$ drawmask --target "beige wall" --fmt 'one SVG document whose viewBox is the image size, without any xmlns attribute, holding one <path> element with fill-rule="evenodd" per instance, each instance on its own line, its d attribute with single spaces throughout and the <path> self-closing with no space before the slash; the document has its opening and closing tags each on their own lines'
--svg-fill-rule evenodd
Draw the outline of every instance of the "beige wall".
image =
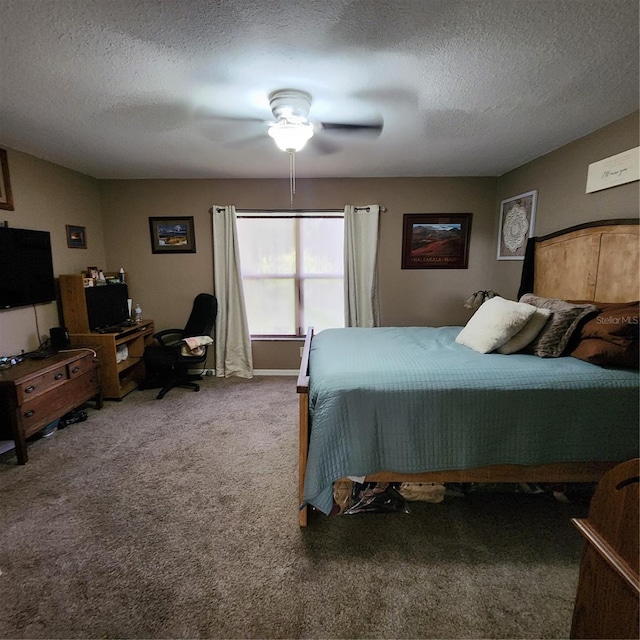
<svg viewBox="0 0 640 640">
<path fill-rule="evenodd" d="M 341 208 L 346 204 L 379 204 L 388 208 L 381 216 L 380 245 L 380 282 L 381 316 L 383 325 L 426 325 L 463 324 L 470 315 L 461 305 L 470 292 L 489 287 L 509 298 L 516 297 L 523 262 L 495 260 L 500 200 L 537 188 L 538 204 L 535 233 L 539 236 L 581 222 L 607 218 L 638 216 L 638 182 L 591 194 L 584 194 L 588 164 L 638 145 L 638 112 L 497 178 L 299 179 L 297 185 L 295 208 Z M 9 148 L 9 161 L 16 211 L 0 211 L 0 220 L 7 220 L 11 226 L 48 230 L 52 233 L 55 274 L 80 272 L 90 264 L 115 272 L 122 266 L 128 271 L 130 294 L 148 318 L 154 318 L 158 329 L 183 326 L 194 296 L 201 291 L 213 291 L 211 213 L 212 204 L 234 204 L 239 208 L 289 209 L 288 180 L 96 180 Z M 473 212 L 469 268 L 465 270 L 404 270 L 400 269 L 403 213 L 452 213 Z M 151 254 L 148 218 L 154 216 L 194 216 L 197 252 L 193 254 Z M 0 355 L 14 354 L 37 347 L 36 319 L 32 307 L 0 312 Z M 261 369 L 297 368 L 299 361 L 299 343 L 273 341 L 254 344 L 254 365 Z M 88 250 L 70 249 L 66 246 L 65 223 L 87 227 Z M 35 307 L 41 335 L 59 323 L 56 304 Z"/>
<path fill-rule="evenodd" d="M 381 320 L 384 325 L 438 325 L 463 323 L 469 318 L 462 301 L 473 291 L 488 286 L 494 260 L 495 178 L 403 178 L 363 179 L 316 179 L 298 180 L 294 207 L 299 208 L 342 209 L 345 204 L 379 204 L 388 208 L 381 216 L 380 241 L 380 282 Z M 212 204 L 234 204 L 239 208 L 288 209 L 289 204 L 288 180 L 213 180 L 175 180 L 101 181 L 100 188 L 109 271 L 122 266 L 131 273 L 131 291 L 135 301 L 141 304 L 145 316 L 155 319 L 157 328 L 183 327 L 193 298 L 199 291 L 213 291 L 211 212 Z M 404 270 L 400 269 L 403 213 L 454 213 L 473 212 L 469 268 L 465 270 Z M 194 216 L 197 254 L 152 254 L 149 235 L 149 216 Z M 299 363 L 299 343 L 255 342 L 254 352 L 256 368 L 296 368 Z"/>
<path fill-rule="evenodd" d="M 592 193 L 585 194 L 588 165 L 611 156 L 636 147 L 639 143 L 639 113 L 635 112 L 599 130 L 505 174 L 498 179 L 496 205 L 497 217 L 501 201 L 527 191 L 538 189 L 535 235 L 540 236 L 581 223 L 604 219 L 623 218 L 637 218 L 639 214 L 639 182 L 635 182 Z M 517 295 L 522 265 L 520 261 L 496 261 L 493 280 L 496 291 L 509 298 Z M 497 239 L 499 218 L 495 218 L 495 233 Z"/>
<path fill-rule="evenodd" d="M 9 170 L 15 211 L 0 210 L 0 220 L 8 222 L 11 227 L 42 230 L 51 232 L 54 274 L 79 272 L 89 265 L 101 265 L 105 263 L 105 256 L 99 198 L 98 181 L 92 178 L 18 151 L 7 149 Z M 0 310 L 0 355 L 13 355 L 39 347 L 38 335 L 48 335 L 49 328 L 60 324 L 57 303 L 50 303 L 9 310 Z M 67 247 L 66 224 L 86 227 L 87 249 L 71 249 Z"/>
</svg>

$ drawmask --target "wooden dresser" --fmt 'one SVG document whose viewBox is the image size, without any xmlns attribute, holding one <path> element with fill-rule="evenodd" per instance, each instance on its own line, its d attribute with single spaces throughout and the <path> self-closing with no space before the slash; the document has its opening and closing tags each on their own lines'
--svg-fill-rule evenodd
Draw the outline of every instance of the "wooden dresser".
<svg viewBox="0 0 640 640">
<path fill-rule="evenodd" d="M 102 407 L 102 394 L 100 380 L 99 361 L 94 351 L 90 349 L 79 349 L 59 353 L 43 360 L 26 360 L 0 372 L 0 432 L 2 436 L 12 438 L 15 443 L 16 453 L 19 464 L 24 464 L 28 461 L 26 439 L 65 414 L 89 400 L 95 400 L 97 409 Z"/>
</svg>

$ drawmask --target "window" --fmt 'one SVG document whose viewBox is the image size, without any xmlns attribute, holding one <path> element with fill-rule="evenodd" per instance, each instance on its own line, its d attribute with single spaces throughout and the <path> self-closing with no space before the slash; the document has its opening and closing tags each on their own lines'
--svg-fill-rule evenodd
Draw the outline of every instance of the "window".
<svg viewBox="0 0 640 640">
<path fill-rule="evenodd" d="M 344 327 L 343 253 L 344 221 L 342 212 L 299 213 L 295 212 L 256 213 L 238 212 L 237 225 L 242 275 L 250 333 L 254 336 L 303 336 L 308 326 L 313 326 L 316 333 L 325 328 Z"/>
</svg>

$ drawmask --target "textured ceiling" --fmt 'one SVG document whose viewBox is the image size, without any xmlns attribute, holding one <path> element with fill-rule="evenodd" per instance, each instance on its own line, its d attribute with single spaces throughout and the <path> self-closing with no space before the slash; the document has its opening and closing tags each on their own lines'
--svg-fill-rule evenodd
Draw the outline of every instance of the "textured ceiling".
<svg viewBox="0 0 640 640">
<path fill-rule="evenodd" d="M 164 0 L 0 0 L 0 143 L 99 178 L 136 178 L 285 177 L 289 168 L 287 158 L 267 135 L 264 121 L 272 119 L 267 97 L 275 89 L 294 88 L 308 91 L 313 97 L 310 120 L 356 123 L 384 119 L 384 132 L 377 138 L 357 133 L 320 132 L 326 154 L 311 145 L 296 155 L 297 177 L 499 175 L 638 109 L 638 0 Z"/>
</svg>

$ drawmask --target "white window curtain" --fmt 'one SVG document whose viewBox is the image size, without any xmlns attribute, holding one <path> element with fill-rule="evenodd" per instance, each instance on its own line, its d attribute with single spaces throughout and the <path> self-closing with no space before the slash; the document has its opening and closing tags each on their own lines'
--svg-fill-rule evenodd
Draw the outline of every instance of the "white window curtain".
<svg viewBox="0 0 640 640">
<path fill-rule="evenodd" d="M 344 278 L 345 300 L 345 327 L 376 327 L 380 324 L 377 278 L 377 262 L 379 215 L 380 207 L 376 205 L 369 205 L 362 207 L 347 205 L 344 211 Z"/>
<path fill-rule="evenodd" d="M 253 367 L 251 345 L 241 274 L 236 224 L 236 214 L 235 207 L 214 205 L 212 211 L 214 267 L 214 284 L 215 294 L 218 300 L 218 315 L 215 336 L 215 352 L 216 375 L 220 377 L 236 376 L 246 378 L 253 378 Z"/>
</svg>

